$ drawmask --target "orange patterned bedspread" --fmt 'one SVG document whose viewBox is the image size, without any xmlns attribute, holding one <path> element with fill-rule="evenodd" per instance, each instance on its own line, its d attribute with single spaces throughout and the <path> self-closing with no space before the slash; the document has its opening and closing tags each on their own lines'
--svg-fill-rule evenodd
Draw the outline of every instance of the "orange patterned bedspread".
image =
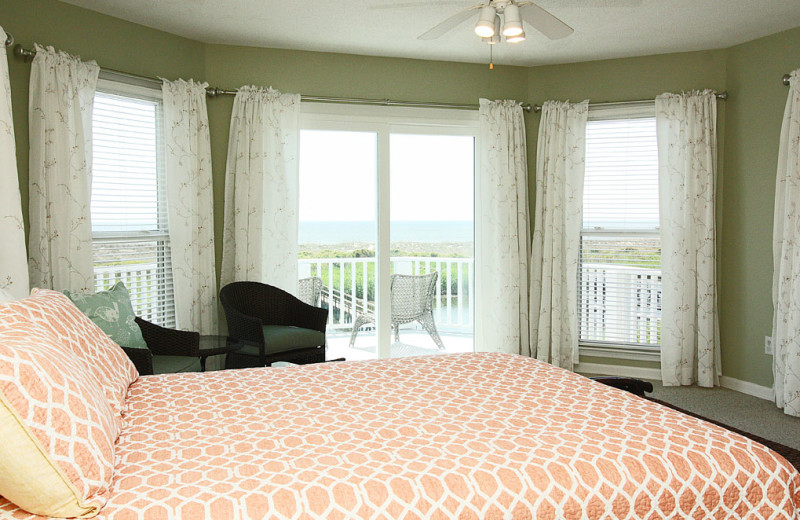
<svg viewBox="0 0 800 520">
<path fill-rule="evenodd" d="M 777 454 L 742 436 L 529 358 L 500 354 L 462 354 L 390 360 L 142 377 L 131 386 L 123 431 L 118 443 L 113 494 L 98 518 L 118 520 L 214 519 L 566 519 L 691 518 L 695 519 L 800 518 L 800 474 Z M 0 506 L 0 516 L 30 518 L 6 502 Z"/>
</svg>

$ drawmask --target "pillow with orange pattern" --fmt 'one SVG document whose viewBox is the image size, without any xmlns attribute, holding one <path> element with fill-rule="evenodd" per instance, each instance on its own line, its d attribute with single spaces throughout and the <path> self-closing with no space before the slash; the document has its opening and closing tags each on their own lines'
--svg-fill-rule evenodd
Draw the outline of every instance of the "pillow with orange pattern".
<svg viewBox="0 0 800 520">
<path fill-rule="evenodd" d="M 114 461 L 114 444 L 119 434 L 117 415 L 96 378 L 87 370 L 86 361 L 63 346 L 59 338 L 17 312 L 9 312 L 9 305 L 1 305 L 0 310 L 0 440 L 0 494 L 21 508 L 35 514 L 56 517 L 83 518 L 95 516 L 106 502 L 113 475 Z"/>
<path fill-rule="evenodd" d="M 33 289 L 30 297 L 5 304 L 2 309 L 2 313 L 16 313 L 46 331 L 60 342 L 64 349 L 78 357 L 83 363 L 84 369 L 97 380 L 108 399 L 109 403 L 116 412 L 120 421 L 129 385 L 139 377 L 135 367 L 123 350 L 115 343 L 65 295 L 56 291 L 41 289 Z"/>
</svg>

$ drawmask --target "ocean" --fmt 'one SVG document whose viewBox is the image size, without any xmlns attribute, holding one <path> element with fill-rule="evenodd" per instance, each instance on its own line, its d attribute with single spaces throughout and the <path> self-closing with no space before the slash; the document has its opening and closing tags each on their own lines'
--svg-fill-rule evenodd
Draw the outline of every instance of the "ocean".
<svg viewBox="0 0 800 520">
<path fill-rule="evenodd" d="M 474 238 L 474 227 L 472 221 L 395 221 L 391 223 L 390 234 L 392 242 L 442 243 L 447 242 L 472 242 Z M 368 221 L 300 221 L 299 226 L 299 244 L 335 244 L 352 242 L 375 243 L 377 236 L 377 223 Z"/>
</svg>

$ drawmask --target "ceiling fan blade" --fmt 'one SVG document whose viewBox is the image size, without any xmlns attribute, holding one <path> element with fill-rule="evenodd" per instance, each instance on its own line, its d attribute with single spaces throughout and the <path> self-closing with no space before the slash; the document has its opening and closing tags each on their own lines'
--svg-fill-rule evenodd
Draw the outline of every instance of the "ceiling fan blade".
<svg viewBox="0 0 800 520">
<path fill-rule="evenodd" d="M 546 37 L 554 40 L 564 38 L 573 33 L 574 29 L 547 11 L 532 3 L 523 2 L 519 3 L 522 17 L 525 21 Z"/>
<path fill-rule="evenodd" d="M 473 6 L 450 17 L 419 36 L 418 39 L 423 40 L 432 40 L 438 38 L 473 16 L 473 10 L 481 8 L 485 5 L 481 4 Z"/>
</svg>

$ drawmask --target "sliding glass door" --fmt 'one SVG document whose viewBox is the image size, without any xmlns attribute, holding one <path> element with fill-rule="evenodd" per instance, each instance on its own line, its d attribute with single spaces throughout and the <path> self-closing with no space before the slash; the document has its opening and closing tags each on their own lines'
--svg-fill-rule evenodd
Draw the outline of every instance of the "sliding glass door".
<svg viewBox="0 0 800 520">
<path fill-rule="evenodd" d="M 390 137 L 390 228 L 392 276 L 391 285 L 392 357 L 431 354 L 442 352 L 468 352 L 473 350 L 474 268 L 474 203 L 475 137 L 467 135 L 392 133 Z"/>
<path fill-rule="evenodd" d="M 376 288 L 377 198 L 377 133 L 371 132 L 328 130 L 302 130 L 300 138 L 300 183 L 298 249 L 298 272 L 300 278 L 316 277 L 322 280 L 322 293 L 317 303 L 329 309 L 329 321 L 327 327 L 329 338 L 339 339 L 352 329 L 354 318 L 360 314 L 374 314 L 376 305 Z M 349 354 L 349 358 L 377 358 L 377 349 L 361 348 Z M 338 353 L 327 358 L 344 357 Z M 371 335 L 375 335 L 374 323 Z M 341 342 L 334 342 L 338 348 Z"/>
<path fill-rule="evenodd" d="M 474 310 L 474 193 L 476 121 L 473 114 L 444 124 L 438 117 L 422 119 L 419 111 L 365 111 L 353 114 L 336 107 L 327 112 L 304 114 L 300 142 L 300 162 L 299 268 L 300 278 L 318 277 L 322 283 L 322 295 L 318 304 L 329 309 L 327 358 L 363 359 L 473 351 Z"/>
</svg>

